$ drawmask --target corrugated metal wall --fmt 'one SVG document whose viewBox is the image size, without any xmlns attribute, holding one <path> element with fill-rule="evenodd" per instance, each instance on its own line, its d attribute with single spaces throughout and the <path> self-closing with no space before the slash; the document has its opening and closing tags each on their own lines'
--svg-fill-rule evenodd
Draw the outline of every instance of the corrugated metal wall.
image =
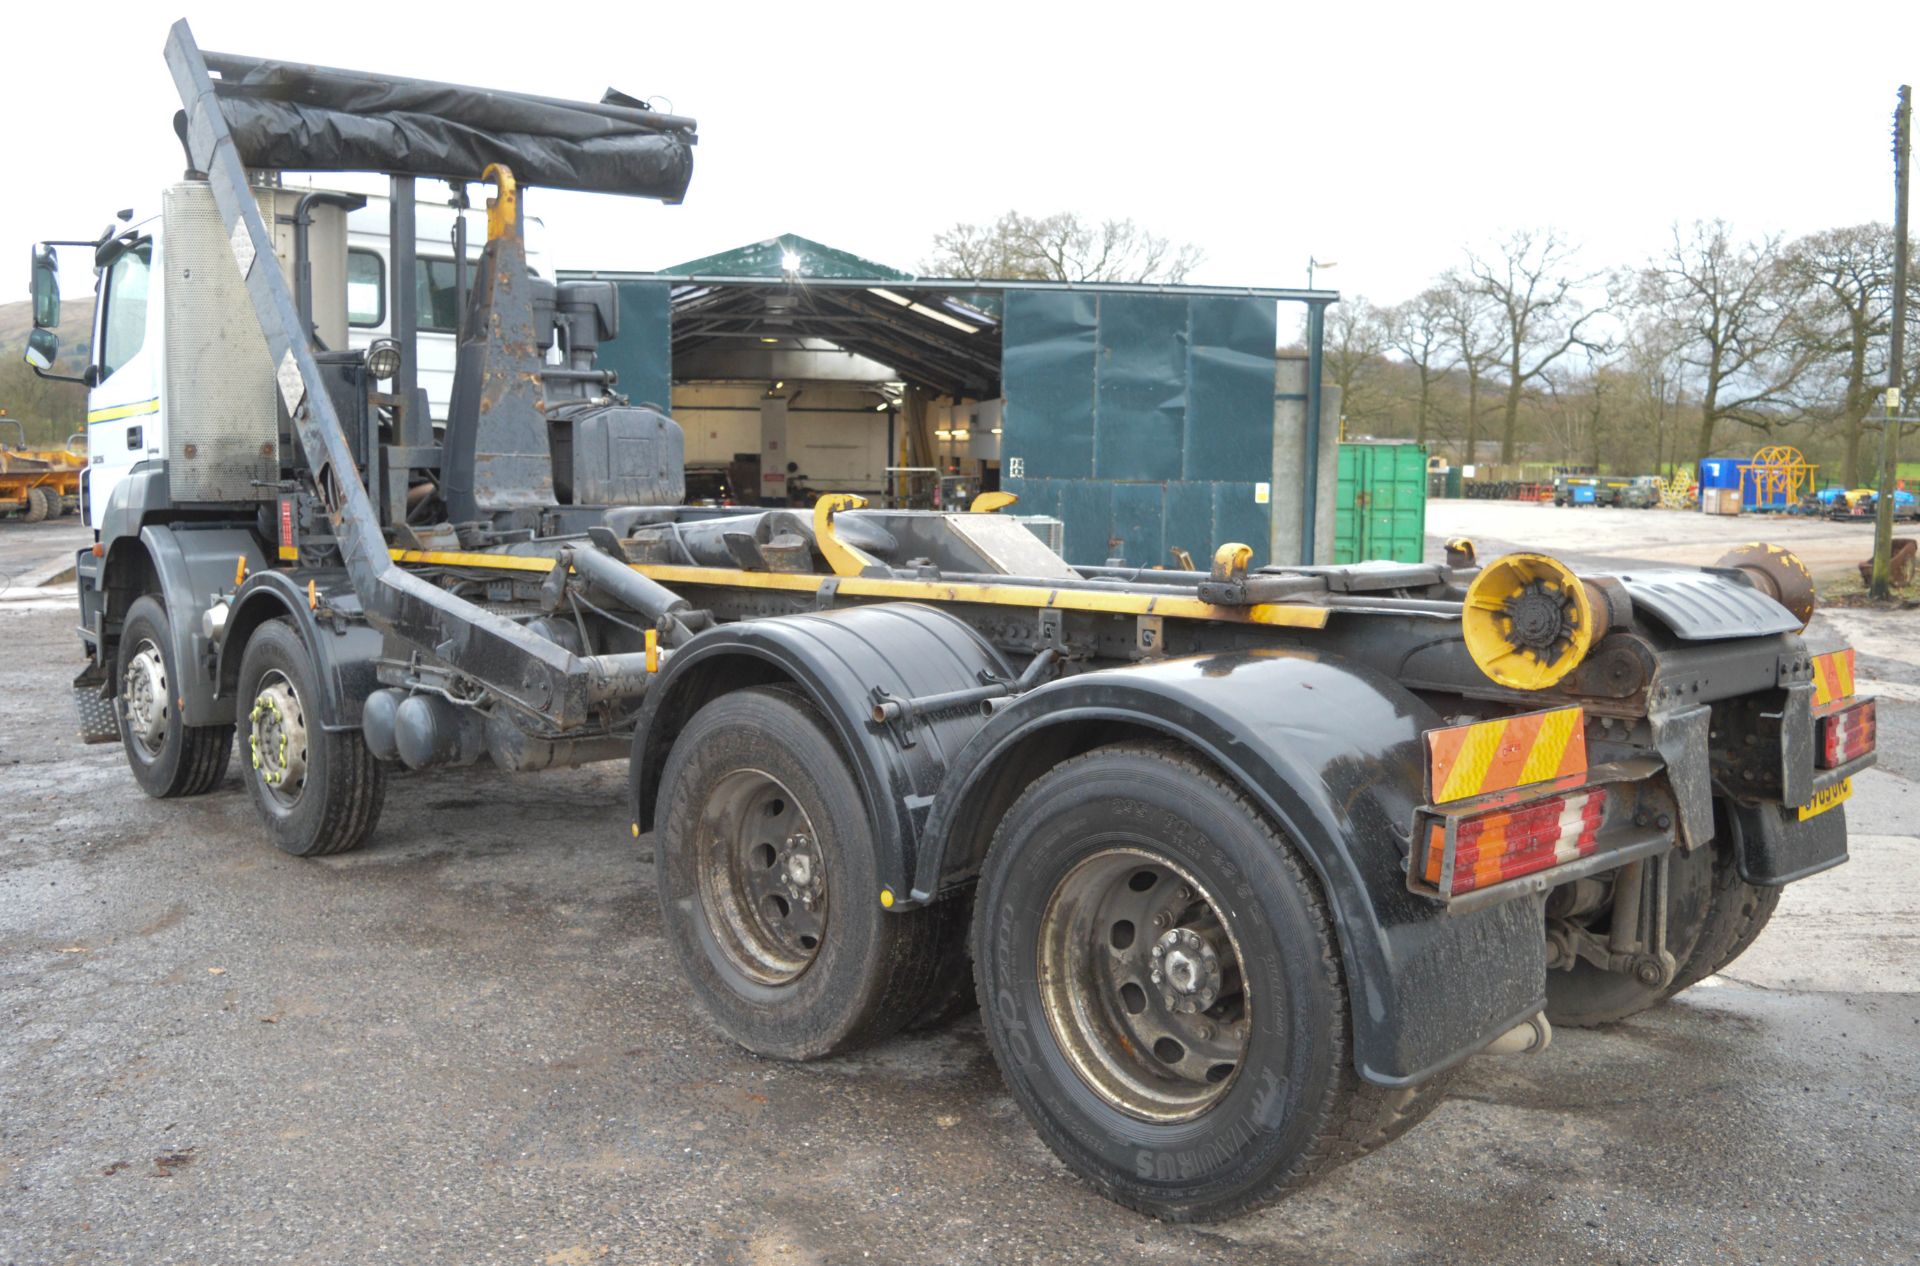
<svg viewBox="0 0 1920 1266">
<path fill-rule="evenodd" d="M 671 406 L 671 286 L 666 282 L 616 282 L 620 300 L 618 338 L 601 345 L 599 367 L 614 369 L 618 374 L 617 390 L 636 403 L 651 403 L 665 410 Z"/>
<path fill-rule="evenodd" d="M 1170 548 L 1186 548 L 1200 565 L 1221 542 L 1242 541 L 1254 547 L 1256 565 L 1268 561 L 1275 382 L 1276 306 L 1270 299 L 1013 291 L 1006 296 L 1002 373 L 1006 402 L 1002 443 L 1002 485 L 1021 496 L 1020 512 L 1058 516 L 1066 523 L 1066 557 L 1073 563 L 1096 564 L 1116 555 L 1140 566 L 1167 562 Z"/>
</svg>

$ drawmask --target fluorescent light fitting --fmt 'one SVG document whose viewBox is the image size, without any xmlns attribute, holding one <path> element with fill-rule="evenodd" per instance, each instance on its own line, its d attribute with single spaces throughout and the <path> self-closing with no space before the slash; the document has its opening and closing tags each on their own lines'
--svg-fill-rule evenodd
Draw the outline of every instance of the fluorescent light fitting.
<svg viewBox="0 0 1920 1266">
<path fill-rule="evenodd" d="M 991 428 L 991 435 L 998 436 L 1002 435 L 1003 429 L 1002 427 Z"/>
<path fill-rule="evenodd" d="M 958 428 L 952 431 L 952 438 L 956 440 L 965 440 L 970 439 L 970 430 L 965 428 Z"/>
<path fill-rule="evenodd" d="M 884 298 L 901 306 L 912 306 L 912 300 L 895 292 L 882 288 L 869 288 L 869 293 Z"/>
<path fill-rule="evenodd" d="M 947 429 L 936 429 L 935 433 L 936 438 L 944 440 L 952 438 L 952 432 Z"/>
<path fill-rule="evenodd" d="M 979 327 L 967 323 L 937 310 L 918 303 L 908 303 L 909 309 L 969 334 L 977 333 Z"/>
<path fill-rule="evenodd" d="M 760 340 L 763 344 L 777 344 L 780 340 L 776 337 L 762 336 Z"/>
</svg>

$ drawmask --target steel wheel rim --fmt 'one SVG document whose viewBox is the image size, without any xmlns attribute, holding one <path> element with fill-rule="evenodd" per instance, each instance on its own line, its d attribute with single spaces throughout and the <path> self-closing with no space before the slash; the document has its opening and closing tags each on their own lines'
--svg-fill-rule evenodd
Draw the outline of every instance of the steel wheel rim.
<svg viewBox="0 0 1920 1266">
<path fill-rule="evenodd" d="M 1243 1066 L 1251 1029 L 1250 1001 L 1244 989 L 1239 949 L 1216 904 L 1190 873 L 1153 853 L 1133 848 L 1112 848 L 1082 860 L 1057 883 L 1039 924 L 1037 985 L 1052 1034 L 1080 1080 L 1108 1106 L 1142 1120 L 1163 1124 L 1193 1119 L 1225 1097 Z"/>
<path fill-rule="evenodd" d="M 144 760 L 153 761 L 162 753 L 171 712 L 171 692 L 163 653 L 151 639 L 141 639 L 129 659 L 122 681 L 123 707 L 127 730 Z"/>
<path fill-rule="evenodd" d="M 800 977 L 816 960 L 825 939 L 828 910 L 827 878 L 818 836 L 805 809 L 781 781 L 763 770 L 742 768 L 723 776 L 710 791 L 700 816 L 696 860 L 698 888 L 708 921 L 723 954 L 738 971 L 764 985 L 785 985 Z"/>
<path fill-rule="evenodd" d="M 290 680 L 276 668 L 262 675 L 249 716 L 251 765 L 270 798 L 283 809 L 294 807 L 303 792 L 308 767 L 309 737 L 299 697 Z"/>
</svg>

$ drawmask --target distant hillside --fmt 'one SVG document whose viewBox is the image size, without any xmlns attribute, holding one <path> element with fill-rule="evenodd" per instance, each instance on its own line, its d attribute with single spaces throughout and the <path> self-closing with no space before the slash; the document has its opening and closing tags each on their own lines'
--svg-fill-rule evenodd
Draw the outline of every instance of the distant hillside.
<svg viewBox="0 0 1920 1266">
<path fill-rule="evenodd" d="M 32 310 L 30 301 L 0 304 L 0 407 L 24 425 L 30 447 L 58 446 L 71 434 L 85 429 L 85 389 L 79 385 L 47 381 L 38 377 L 23 360 L 27 336 L 32 327 Z M 94 299 L 89 293 L 63 302 L 60 357 L 56 369 L 76 375 L 86 365 Z M 0 425 L 0 441 L 13 442 L 12 426 Z"/>
</svg>

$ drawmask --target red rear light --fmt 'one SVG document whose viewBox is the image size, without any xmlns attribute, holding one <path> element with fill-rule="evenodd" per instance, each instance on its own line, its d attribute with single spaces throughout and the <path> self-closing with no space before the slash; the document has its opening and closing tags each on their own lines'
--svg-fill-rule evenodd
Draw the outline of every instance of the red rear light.
<svg viewBox="0 0 1920 1266">
<path fill-rule="evenodd" d="M 1604 789 L 1592 789 L 1463 818 L 1458 821 L 1450 895 L 1458 895 L 1561 865 L 1595 852 L 1608 798 Z M 1444 823 L 1431 826 L 1425 880 L 1436 887 L 1440 884 L 1446 847 Z"/>
<path fill-rule="evenodd" d="M 1818 763 L 1821 768 L 1835 769 L 1875 750 L 1877 738 L 1877 713 L 1874 699 L 1869 698 L 1818 718 L 1820 753 Z"/>
</svg>

